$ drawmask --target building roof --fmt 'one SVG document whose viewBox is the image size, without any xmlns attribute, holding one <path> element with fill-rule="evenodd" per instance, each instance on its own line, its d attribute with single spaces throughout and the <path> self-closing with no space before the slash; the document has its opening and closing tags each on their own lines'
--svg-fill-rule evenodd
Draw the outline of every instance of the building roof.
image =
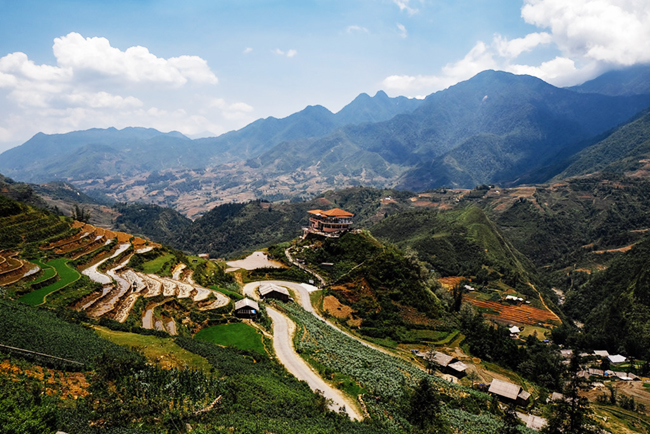
<svg viewBox="0 0 650 434">
<path fill-rule="evenodd" d="M 458 372 L 463 372 L 469 367 L 463 363 L 459 361 L 458 362 L 452 363 L 448 365 L 448 367 Z"/>
<path fill-rule="evenodd" d="M 454 357 L 435 351 L 432 356 L 431 352 L 424 353 L 424 360 L 432 360 L 442 367 L 446 367 L 450 365 L 455 359 Z"/>
<path fill-rule="evenodd" d="M 571 349 L 560 350 L 562 358 L 571 358 L 573 354 L 573 350 Z"/>
<path fill-rule="evenodd" d="M 235 310 L 238 310 L 242 308 L 247 307 L 254 309 L 259 312 L 259 306 L 257 302 L 253 300 L 248 298 L 243 298 L 245 299 L 238 300 L 235 304 Z"/>
<path fill-rule="evenodd" d="M 513 400 L 516 400 L 520 392 L 521 387 L 517 385 L 496 379 L 493 379 L 487 392 L 497 395 Z"/>
<path fill-rule="evenodd" d="M 626 357 L 625 357 L 621 355 L 609 355 L 608 358 L 611 363 L 616 364 L 623 363 L 627 360 Z"/>
<path fill-rule="evenodd" d="M 350 218 L 354 216 L 354 214 L 346 211 L 339 208 L 336 208 L 325 211 L 319 209 L 306 211 L 309 213 L 316 215 L 329 217 L 346 218 Z"/>
<path fill-rule="evenodd" d="M 610 356 L 609 355 L 609 353 L 605 350 L 598 350 L 594 351 L 594 353 L 595 355 L 601 357 L 601 358 Z"/>
<path fill-rule="evenodd" d="M 290 295 L 287 289 L 285 288 L 272 283 L 262 283 L 259 288 L 260 296 L 264 297 L 270 293 L 273 292 L 278 292 L 288 296 L 290 296 Z"/>
<path fill-rule="evenodd" d="M 518 398 L 523 400 L 525 401 L 529 399 L 531 395 L 530 393 L 524 390 L 521 390 L 519 394 L 518 393 Z"/>
<path fill-rule="evenodd" d="M 518 326 L 514 326 L 510 328 L 509 329 L 510 333 L 515 334 L 520 333 L 521 331 Z"/>
<path fill-rule="evenodd" d="M 589 367 L 588 372 L 591 375 L 603 376 L 604 375 L 604 371 L 600 369 L 590 368 Z"/>
</svg>

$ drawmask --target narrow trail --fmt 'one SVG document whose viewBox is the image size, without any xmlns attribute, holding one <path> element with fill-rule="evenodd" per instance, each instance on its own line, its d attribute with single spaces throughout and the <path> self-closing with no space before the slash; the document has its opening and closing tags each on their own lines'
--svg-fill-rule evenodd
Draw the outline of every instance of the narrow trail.
<svg viewBox="0 0 650 434">
<path fill-rule="evenodd" d="M 309 366 L 295 351 L 293 345 L 293 336 L 296 328 L 295 324 L 287 317 L 271 307 L 267 307 L 267 311 L 273 322 L 274 337 L 273 342 L 274 349 L 279 360 L 287 369 L 291 373 L 300 380 L 307 382 L 312 390 L 321 392 L 325 398 L 332 401 L 329 406 L 331 410 L 338 411 L 342 406 L 351 419 L 356 420 L 362 420 L 363 418 L 360 413 L 356 410 L 356 406 L 349 400 L 339 390 L 332 387 L 328 384 L 316 373 Z"/>
<path fill-rule="evenodd" d="M 556 313 L 547 306 L 541 294 L 532 283 L 528 284 L 535 290 L 539 297 L 546 310 L 562 325 L 562 321 Z"/>
</svg>

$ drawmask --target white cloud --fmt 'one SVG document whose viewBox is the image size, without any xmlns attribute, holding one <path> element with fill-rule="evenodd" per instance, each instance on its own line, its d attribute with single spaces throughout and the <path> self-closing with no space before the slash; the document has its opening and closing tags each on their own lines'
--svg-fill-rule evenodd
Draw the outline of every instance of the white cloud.
<svg viewBox="0 0 650 434">
<path fill-rule="evenodd" d="M 37 64 L 22 52 L 11 53 L 0 58 L 0 148 L 23 141 L 40 130 L 46 133 L 62 133 L 77 129 L 137 126 L 151 127 L 163 131 L 178 130 L 189 135 L 209 131 L 216 135 L 233 128 L 239 128 L 251 121 L 253 107 L 242 102 L 227 104 L 219 108 L 210 105 L 210 94 L 218 80 L 204 59 L 197 56 L 184 55 L 168 58 L 158 57 L 142 46 L 131 47 L 123 51 L 112 46 L 105 37 L 85 38 L 75 32 L 54 40 L 53 51 L 56 61 L 55 65 Z M 294 56 L 295 49 L 284 54 Z"/>
<path fill-rule="evenodd" d="M 522 16 L 526 22 L 542 28 L 550 29 L 554 41 L 562 52 L 569 57 L 579 57 L 594 61 L 624 66 L 650 61 L 650 2 L 642 0 L 526 0 L 522 12 Z"/>
<path fill-rule="evenodd" d="M 405 12 L 406 12 L 410 15 L 418 14 L 419 10 L 410 6 L 410 0 L 393 0 L 395 4 L 399 7 L 400 11 Z"/>
<path fill-rule="evenodd" d="M 543 32 L 541 33 L 532 33 L 527 35 L 523 38 L 518 38 L 509 40 L 499 35 L 495 35 L 494 43 L 500 56 L 507 58 L 515 58 L 524 52 L 530 51 L 540 45 L 546 45 L 552 43 L 552 36 L 547 33 Z"/>
<path fill-rule="evenodd" d="M 88 73 L 111 77 L 138 83 L 143 82 L 165 83 L 180 86 L 185 84 L 189 79 L 201 83 L 217 84 L 218 80 L 209 68 L 206 61 L 196 56 L 184 56 L 168 59 L 160 58 L 149 52 L 147 48 L 140 46 L 129 47 L 125 52 L 113 47 L 107 39 L 100 37 L 86 38 L 75 32 L 54 40 L 53 52 L 60 68 L 72 70 L 76 73 Z"/>
<path fill-rule="evenodd" d="M 250 47 L 246 47 L 243 51 L 243 54 L 248 54 L 252 52 L 253 50 L 254 49 Z"/>
<path fill-rule="evenodd" d="M 348 26 L 346 30 L 347 33 L 369 33 L 369 31 L 367 28 L 356 25 L 350 25 L 352 26 Z"/>
<path fill-rule="evenodd" d="M 225 100 L 221 98 L 217 98 L 210 101 L 209 106 L 215 108 L 219 109 L 223 117 L 229 120 L 242 120 L 247 119 L 251 120 L 249 114 L 255 109 L 246 103 L 240 102 L 229 104 Z"/>
<path fill-rule="evenodd" d="M 297 55 L 297 51 L 295 49 L 291 49 L 287 51 L 286 52 L 278 48 L 277 48 L 271 52 L 281 56 L 285 56 L 291 58 Z"/>
<path fill-rule="evenodd" d="M 396 24 L 399 31 L 399 36 L 402 38 L 407 38 L 408 36 L 408 32 L 404 25 L 400 23 L 398 23 Z"/>
<path fill-rule="evenodd" d="M 650 62 L 650 2 L 641 0 L 523 0 L 522 16 L 525 21 L 547 31 L 531 33 L 520 38 L 508 39 L 496 33 L 490 45 L 479 41 L 463 59 L 445 65 L 437 75 L 395 75 L 387 77 L 382 83 L 385 88 L 414 93 L 420 91 L 434 92 L 466 79 L 485 69 L 498 69 L 520 74 L 533 75 L 558 86 L 566 86 L 581 83 L 612 67 L 618 67 Z M 533 65 L 516 62 L 522 53 L 533 51 L 541 47 L 552 47 L 561 54 Z"/>
</svg>

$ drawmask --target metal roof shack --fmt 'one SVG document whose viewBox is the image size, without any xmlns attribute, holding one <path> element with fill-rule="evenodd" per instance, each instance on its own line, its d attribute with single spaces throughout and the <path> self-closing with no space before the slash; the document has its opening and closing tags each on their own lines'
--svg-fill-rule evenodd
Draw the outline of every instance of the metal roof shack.
<svg viewBox="0 0 650 434">
<path fill-rule="evenodd" d="M 428 352 L 424 353 L 417 351 L 416 355 L 425 359 L 434 361 L 439 367 L 441 372 L 449 374 L 461 378 L 466 374 L 465 371 L 467 370 L 468 366 L 458 360 L 454 357 L 440 352 Z"/>
<path fill-rule="evenodd" d="M 289 302 L 290 295 L 287 289 L 278 285 L 271 283 L 262 283 L 259 288 L 260 297 L 263 299 L 272 298 L 280 300 L 284 302 Z"/>
<path fill-rule="evenodd" d="M 605 350 L 596 350 L 595 352 L 594 350 L 594 355 L 595 355 L 601 358 L 605 358 L 609 356 L 609 353 Z"/>
<path fill-rule="evenodd" d="M 531 394 L 523 390 L 522 390 L 520 386 L 497 379 L 493 379 L 488 390 L 488 392 L 507 402 L 513 402 L 522 406 L 526 405 Z"/>
<path fill-rule="evenodd" d="M 257 302 L 248 298 L 243 299 L 239 300 L 235 303 L 235 316 L 241 318 L 256 318 L 259 313 L 259 306 Z"/>
<path fill-rule="evenodd" d="M 620 364 L 626 362 L 627 358 L 621 355 L 609 355 L 608 358 L 611 364 Z"/>
</svg>

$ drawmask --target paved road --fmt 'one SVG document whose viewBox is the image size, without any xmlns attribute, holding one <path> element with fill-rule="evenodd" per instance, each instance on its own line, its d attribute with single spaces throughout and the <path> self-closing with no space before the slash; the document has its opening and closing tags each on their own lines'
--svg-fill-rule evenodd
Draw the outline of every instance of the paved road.
<svg viewBox="0 0 650 434">
<path fill-rule="evenodd" d="M 327 384 L 318 374 L 314 372 L 300 356 L 294 351 L 292 337 L 295 330 L 295 324 L 284 315 L 272 308 L 267 306 L 267 311 L 273 322 L 273 330 L 274 334 L 273 343 L 274 349 L 279 360 L 287 369 L 291 373 L 299 379 L 308 383 L 311 389 L 321 391 L 326 398 L 332 400 L 332 402 L 329 407 L 334 411 L 338 411 L 340 407 L 345 407 L 345 410 L 351 419 L 358 420 L 362 420 L 362 416 L 358 412 L 353 404 L 349 403 L 341 392 Z"/>
</svg>

